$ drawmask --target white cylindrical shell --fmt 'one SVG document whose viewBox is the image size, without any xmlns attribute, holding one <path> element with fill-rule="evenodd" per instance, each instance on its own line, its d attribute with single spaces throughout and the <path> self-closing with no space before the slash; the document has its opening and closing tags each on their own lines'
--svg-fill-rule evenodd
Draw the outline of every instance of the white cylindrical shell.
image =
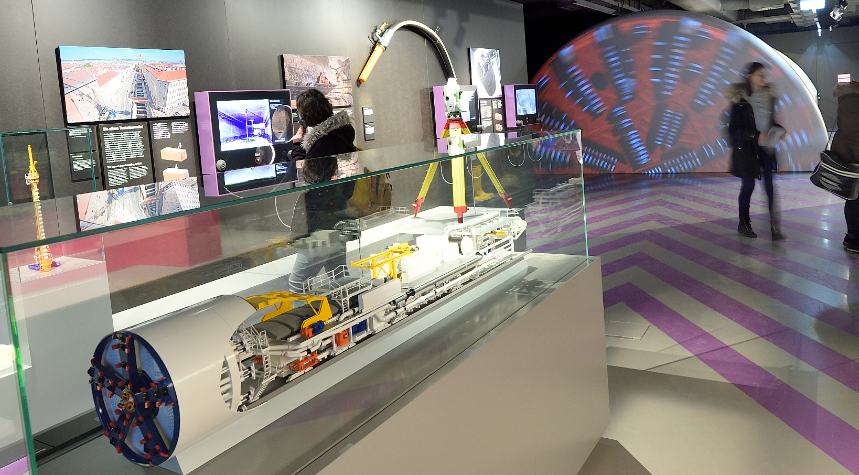
<svg viewBox="0 0 859 475">
<path fill-rule="evenodd" d="M 151 345 L 164 364 L 174 385 L 179 411 L 179 439 L 173 451 L 174 455 L 221 428 L 240 416 L 225 403 L 220 392 L 221 371 L 226 358 L 234 353 L 229 340 L 241 323 L 256 311 L 246 300 L 236 296 L 220 296 L 162 317 L 152 322 L 128 329 L 128 333 L 138 335 Z M 235 385 L 241 384 L 234 380 Z"/>
<path fill-rule="evenodd" d="M 474 242 L 472 238 L 464 235 L 460 243 L 460 249 L 463 256 L 469 256 L 475 253 L 475 249 Z"/>
<path fill-rule="evenodd" d="M 445 262 L 453 262 L 457 260 L 461 257 L 458 244 L 455 242 L 445 242 L 442 253 L 444 263 Z"/>
</svg>

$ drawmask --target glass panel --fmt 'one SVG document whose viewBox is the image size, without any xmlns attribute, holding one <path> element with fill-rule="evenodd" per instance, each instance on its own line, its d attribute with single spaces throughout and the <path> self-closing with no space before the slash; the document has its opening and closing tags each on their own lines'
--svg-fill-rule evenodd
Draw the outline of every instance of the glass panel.
<svg viewBox="0 0 859 475">
<path fill-rule="evenodd" d="M 20 373 L 31 367 L 22 358 L 18 358 L 16 349 L 19 338 L 14 324 L 15 320 L 12 314 L 12 303 L 8 278 L 4 272 L 2 280 L 0 307 L 3 322 L 0 326 L 0 473 L 14 475 L 30 474 L 30 462 L 33 458 L 33 449 L 22 400 L 24 376 Z M 0 261 L 6 269 L 6 261 L 5 256 L 0 256 Z"/>
<path fill-rule="evenodd" d="M 116 364 L 116 351 L 126 343 L 106 337 L 115 332 L 137 334 L 141 343 L 132 348 L 152 384 L 175 385 L 225 361 L 227 375 L 233 360 L 242 374 L 253 374 L 221 394 L 232 414 L 263 405 L 289 388 L 291 376 L 317 364 L 282 347 L 340 327 L 327 341 L 333 348 L 313 351 L 320 362 L 403 317 L 407 319 L 453 294 L 499 276 L 504 269 L 522 266 L 522 274 L 539 258 L 549 266 L 525 279 L 518 275 L 487 289 L 480 319 L 463 313 L 443 326 L 452 333 L 442 339 L 421 335 L 416 344 L 432 344 L 432 356 L 413 364 L 400 362 L 351 377 L 347 385 L 366 387 L 370 378 L 388 378 L 365 405 L 330 418 L 309 417 L 295 443 L 279 445 L 275 453 L 258 455 L 277 460 L 271 467 L 296 467 L 312 460 L 323 446 L 356 428 L 510 316 L 546 292 L 587 258 L 579 133 L 571 132 L 535 138 L 478 136 L 480 149 L 452 159 L 426 151 L 418 155 L 392 156 L 388 153 L 419 150 L 413 145 L 326 158 L 303 164 L 297 179 L 309 170 L 335 170 L 334 179 L 310 186 L 301 182 L 215 199 L 200 196 L 202 208 L 164 216 L 148 216 L 130 223 L 75 233 L 67 221 L 76 218 L 71 198 L 50 200 L 58 221 L 52 238 L 18 242 L 3 249 L 15 325 L 21 337 L 22 364 L 29 364 L 26 386 L 31 431 L 39 433 L 93 411 L 93 394 L 106 405 L 105 417 L 112 418 L 121 392 L 88 385 L 80 367 L 94 356 L 109 383 L 132 377 Z M 272 308 L 265 305 L 277 291 L 312 297 L 312 301 L 290 298 L 281 302 L 287 320 L 295 305 L 304 316 L 319 313 L 324 299 L 331 315 L 327 320 L 316 315 L 280 328 L 267 328 L 268 367 L 253 348 L 238 349 Z M 197 360 L 215 352 L 217 361 L 176 366 L 167 353 L 177 349 L 147 331 L 179 325 L 159 335 L 184 335 L 181 361 Z M 34 230 L 23 217 L 34 212 L 32 203 L 9 222 L 20 237 Z M 47 244 L 58 267 L 33 267 L 37 247 Z M 226 301 L 260 308 L 239 318 L 221 306 Z M 376 298 L 379 310 L 395 300 L 400 310 L 383 311 L 375 322 L 365 312 Z M 206 314 L 212 307 L 218 315 L 187 327 L 189 315 Z M 230 326 L 223 342 L 210 341 L 223 324 Z M 145 446 L 126 448 L 143 458 Z M 239 351 L 234 358 L 221 353 L 224 348 Z M 187 417 L 186 426 L 207 423 Z M 168 443 L 171 431 L 161 430 Z M 415 164 L 414 158 L 434 157 Z"/>
<path fill-rule="evenodd" d="M 88 187 L 73 186 L 75 182 L 85 182 L 90 189 L 96 190 L 96 180 L 101 175 L 94 158 L 95 141 L 89 127 L 70 128 L 0 133 L 0 163 L 2 163 L 4 190 L 3 204 L 9 205 L 34 202 L 34 191 L 42 202 L 63 196 L 70 196 Z M 35 190 L 31 183 L 32 170 L 30 165 L 31 157 L 37 174 L 38 183 Z"/>
<path fill-rule="evenodd" d="M 420 142 L 379 149 L 360 151 L 339 159 L 350 161 L 350 168 L 355 174 L 341 179 L 355 180 L 367 174 L 376 174 L 447 160 L 448 156 L 437 152 L 437 144 Z M 310 185 L 288 182 L 244 192 L 232 192 L 219 196 L 205 196 L 205 186 L 198 188 L 200 207 L 169 214 L 153 214 L 133 223 L 115 224 L 114 229 L 128 227 L 190 214 L 232 206 L 234 201 L 254 201 L 326 185 L 322 184 Z M 471 155 L 478 151 L 488 152 L 513 147 L 520 147 L 524 144 L 539 141 L 554 143 L 556 138 L 574 137 L 578 131 L 552 132 L 543 131 L 525 134 L 487 134 L 467 136 L 466 150 L 461 156 Z M 58 212 L 59 227 L 57 237 L 47 233 L 48 243 L 62 240 L 58 237 L 79 234 L 78 218 L 75 209 L 75 199 L 58 198 L 49 208 Z M 12 251 L 35 246 L 35 241 L 25 232 L 0 233 L 0 245 Z M 25 218 L 31 211 L 17 204 L 0 216 L 0 230 L 15 230 L 15 223 Z M 84 231 L 83 234 L 98 234 L 91 231 Z M 293 166 L 289 173 L 297 173 Z M 219 178 L 223 183 L 224 177 Z"/>
</svg>

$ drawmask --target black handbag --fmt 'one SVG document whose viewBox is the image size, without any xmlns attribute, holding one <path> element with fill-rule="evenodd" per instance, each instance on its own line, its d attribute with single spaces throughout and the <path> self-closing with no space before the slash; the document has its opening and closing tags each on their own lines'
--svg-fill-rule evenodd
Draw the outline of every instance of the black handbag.
<svg viewBox="0 0 859 475">
<path fill-rule="evenodd" d="M 859 164 L 845 163 L 836 156 L 827 151 L 821 152 L 821 159 L 819 163 L 815 168 L 810 178 L 811 182 L 816 186 L 841 198 L 847 200 L 855 200 L 859 195 Z"/>
</svg>

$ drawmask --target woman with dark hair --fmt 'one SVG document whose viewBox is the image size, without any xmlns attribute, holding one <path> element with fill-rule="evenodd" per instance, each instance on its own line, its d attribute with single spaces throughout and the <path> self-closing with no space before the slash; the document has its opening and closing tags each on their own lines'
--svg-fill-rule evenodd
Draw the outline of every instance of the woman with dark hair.
<svg viewBox="0 0 859 475">
<path fill-rule="evenodd" d="M 775 94 L 768 82 L 764 65 L 758 62 L 753 62 L 746 67 L 745 82 L 731 85 L 726 92 L 730 103 L 729 134 L 732 148 L 730 173 L 743 179 L 739 199 L 739 220 L 738 231 L 740 235 L 752 238 L 758 237 L 751 227 L 750 212 L 750 203 L 756 180 L 762 177 L 767 196 L 770 215 L 770 226 L 773 240 L 783 240 L 785 236 L 780 229 L 773 183 L 773 172 L 777 167 L 775 152 L 775 143 L 783 137 L 784 130 L 773 121 Z"/>
<path fill-rule="evenodd" d="M 329 100 L 318 90 L 310 89 L 299 94 L 296 99 L 296 107 L 302 124 L 292 139 L 293 147 L 289 156 L 302 170 L 301 180 L 307 184 L 319 183 L 335 179 L 338 167 L 337 155 L 357 151 L 354 145 L 355 131 L 351 118 L 345 110 L 335 114 Z M 337 222 L 346 217 L 344 211 L 354 190 L 354 181 L 350 181 L 319 188 L 310 189 L 304 192 L 306 224 L 306 235 L 325 230 L 333 231 Z M 301 293 L 304 281 L 315 276 L 323 269 L 330 271 L 346 262 L 345 243 L 337 232 L 319 234 L 330 242 L 299 249 L 295 264 L 288 280 L 291 293 Z M 292 219 L 295 226 L 297 216 Z"/>
<path fill-rule="evenodd" d="M 336 160 L 332 156 L 357 151 L 354 145 L 355 131 L 351 118 L 345 109 L 334 115 L 332 105 L 322 93 L 315 89 L 310 89 L 299 94 L 296 99 L 296 108 L 302 124 L 292 139 L 293 147 L 291 154 L 291 161 L 304 160 L 303 179 L 308 183 L 316 183 L 330 179 L 336 172 Z M 316 160 L 321 157 L 329 157 L 324 160 Z"/>
<path fill-rule="evenodd" d="M 837 131 L 831 144 L 830 151 L 847 163 L 859 164 L 859 82 L 853 81 L 847 84 L 840 84 L 835 87 L 833 94 L 837 99 L 838 103 L 837 116 Z M 859 253 L 859 200 L 846 200 L 844 210 L 847 227 L 847 233 L 843 242 L 844 248 L 851 253 Z"/>
</svg>

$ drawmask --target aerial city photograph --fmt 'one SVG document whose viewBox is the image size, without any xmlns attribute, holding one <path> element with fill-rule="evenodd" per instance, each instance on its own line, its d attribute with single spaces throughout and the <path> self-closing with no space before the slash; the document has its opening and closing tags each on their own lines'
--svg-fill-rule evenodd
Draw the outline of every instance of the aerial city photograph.
<svg viewBox="0 0 859 475">
<path fill-rule="evenodd" d="M 170 50 L 65 46 L 59 46 L 66 118 L 68 123 L 86 123 L 163 117 L 188 116 L 190 111 L 184 50 Z"/>
</svg>

